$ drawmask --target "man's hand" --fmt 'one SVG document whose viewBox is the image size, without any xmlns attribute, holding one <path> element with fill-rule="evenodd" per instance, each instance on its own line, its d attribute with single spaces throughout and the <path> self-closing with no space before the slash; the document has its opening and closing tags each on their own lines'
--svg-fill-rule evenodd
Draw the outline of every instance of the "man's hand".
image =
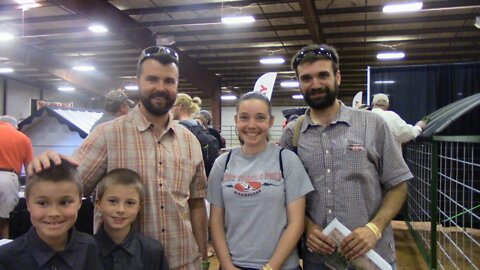
<svg viewBox="0 0 480 270">
<path fill-rule="evenodd" d="M 77 162 L 71 157 L 63 155 L 51 150 L 47 150 L 49 151 L 44 152 L 38 156 L 33 158 L 33 159 L 30 163 L 27 169 L 27 175 L 31 175 L 35 173 L 39 173 L 44 169 L 49 169 L 52 163 L 55 165 L 60 165 L 61 163 L 61 159 L 63 159 L 67 161 L 76 167 L 80 164 Z"/>
<path fill-rule="evenodd" d="M 324 234 L 322 232 L 320 226 L 310 221 L 307 227 L 306 232 L 307 242 L 307 246 L 310 251 L 318 253 L 324 255 L 329 255 L 333 253 L 335 249 L 335 245 L 334 241 Z"/>
<path fill-rule="evenodd" d="M 346 237 L 343 240 L 340 245 L 340 249 L 347 259 L 354 260 L 364 255 L 366 252 L 375 247 L 377 240 L 372 230 L 365 226 L 364 227 L 360 227 L 356 229 Z"/>
<path fill-rule="evenodd" d="M 414 125 L 420 128 L 421 130 L 426 129 L 424 128 L 428 125 L 427 124 L 425 121 L 421 120 L 419 121 Z"/>
</svg>

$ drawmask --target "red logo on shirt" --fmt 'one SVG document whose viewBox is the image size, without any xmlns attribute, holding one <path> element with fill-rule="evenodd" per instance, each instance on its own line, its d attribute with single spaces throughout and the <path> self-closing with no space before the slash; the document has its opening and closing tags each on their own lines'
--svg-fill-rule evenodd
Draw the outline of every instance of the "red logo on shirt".
<svg viewBox="0 0 480 270">
<path fill-rule="evenodd" d="M 259 191 L 260 193 L 260 187 L 263 185 L 259 182 L 254 181 L 256 182 L 251 181 L 253 182 L 242 182 L 235 184 L 234 189 L 235 187 L 235 193 L 244 196 L 250 196 L 258 193 Z"/>
</svg>

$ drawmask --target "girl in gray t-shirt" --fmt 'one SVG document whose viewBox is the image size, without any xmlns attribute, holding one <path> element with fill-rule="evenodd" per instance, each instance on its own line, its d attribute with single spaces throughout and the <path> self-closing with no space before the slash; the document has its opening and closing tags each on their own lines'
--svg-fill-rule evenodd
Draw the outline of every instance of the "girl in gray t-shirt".
<svg viewBox="0 0 480 270">
<path fill-rule="evenodd" d="M 210 225 L 213 244 L 220 262 L 222 269 L 251 268 L 260 269 L 297 269 L 299 261 L 296 246 L 304 227 L 305 195 L 314 189 L 297 155 L 288 150 L 283 150 L 278 146 L 268 142 L 269 130 L 273 124 L 273 117 L 271 113 L 271 105 L 268 99 L 259 93 L 251 92 L 242 96 L 239 100 L 235 117 L 236 128 L 242 145 L 217 158 L 209 177 L 207 199 L 211 203 L 210 216 Z"/>
</svg>

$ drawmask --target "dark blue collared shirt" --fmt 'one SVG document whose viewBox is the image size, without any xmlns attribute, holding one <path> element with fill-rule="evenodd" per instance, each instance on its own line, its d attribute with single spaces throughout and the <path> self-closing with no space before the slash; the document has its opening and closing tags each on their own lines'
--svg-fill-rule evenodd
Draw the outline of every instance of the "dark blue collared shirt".
<svg viewBox="0 0 480 270">
<path fill-rule="evenodd" d="M 102 226 L 94 237 L 96 238 L 100 251 L 100 256 L 105 270 L 168 270 L 169 266 L 165 254 L 163 247 L 160 242 L 147 237 L 142 234 L 137 232 L 132 228 L 122 244 L 118 245 L 114 243 L 104 230 Z"/>
<path fill-rule="evenodd" d="M 33 270 L 103 270 L 100 260 L 98 256 L 99 250 L 93 237 L 87 234 L 71 229 L 69 233 L 70 235 L 69 240 L 64 250 L 58 252 L 53 250 L 49 245 L 39 238 L 34 227 L 31 227 L 29 231 L 23 235 L 17 238 L 13 241 L 0 247 L 0 270 L 14 270 L 18 269 Z"/>
</svg>

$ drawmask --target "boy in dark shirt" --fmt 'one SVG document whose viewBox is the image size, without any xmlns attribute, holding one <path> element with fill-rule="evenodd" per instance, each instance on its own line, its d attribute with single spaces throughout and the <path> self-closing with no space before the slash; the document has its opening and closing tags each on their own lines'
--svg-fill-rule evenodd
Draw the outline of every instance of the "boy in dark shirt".
<svg viewBox="0 0 480 270">
<path fill-rule="evenodd" d="M 106 270 L 118 270 L 122 269 L 129 270 L 168 270 L 169 267 L 165 256 L 163 247 L 160 242 L 147 237 L 140 233 L 136 232 L 132 225 L 135 221 L 138 213 L 143 206 L 144 191 L 140 176 L 136 173 L 128 169 L 114 169 L 105 175 L 98 185 L 96 197 L 96 207 L 102 217 L 103 223 L 99 230 L 95 236 L 101 253 L 101 258 L 103 265 Z"/>
<path fill-rule="evenodd" d="M 73 226 L 77 218 L 78 212 L 81 206 L 82 183 L 76 170 L 70 163 L 62 160 L 62 164 L 32 175 L 28 178 L 25 191 L 26 200 L 32 226 L 28 232 L 9 243 L 0 247 L 0 270 L 21 269 L 50 269 L 65 270 L 70 269 L 79 270 L 104 269 L 98 256 L 99 250 L 93 237 L 89 235 L 75 230 Z"/>
</svg>

